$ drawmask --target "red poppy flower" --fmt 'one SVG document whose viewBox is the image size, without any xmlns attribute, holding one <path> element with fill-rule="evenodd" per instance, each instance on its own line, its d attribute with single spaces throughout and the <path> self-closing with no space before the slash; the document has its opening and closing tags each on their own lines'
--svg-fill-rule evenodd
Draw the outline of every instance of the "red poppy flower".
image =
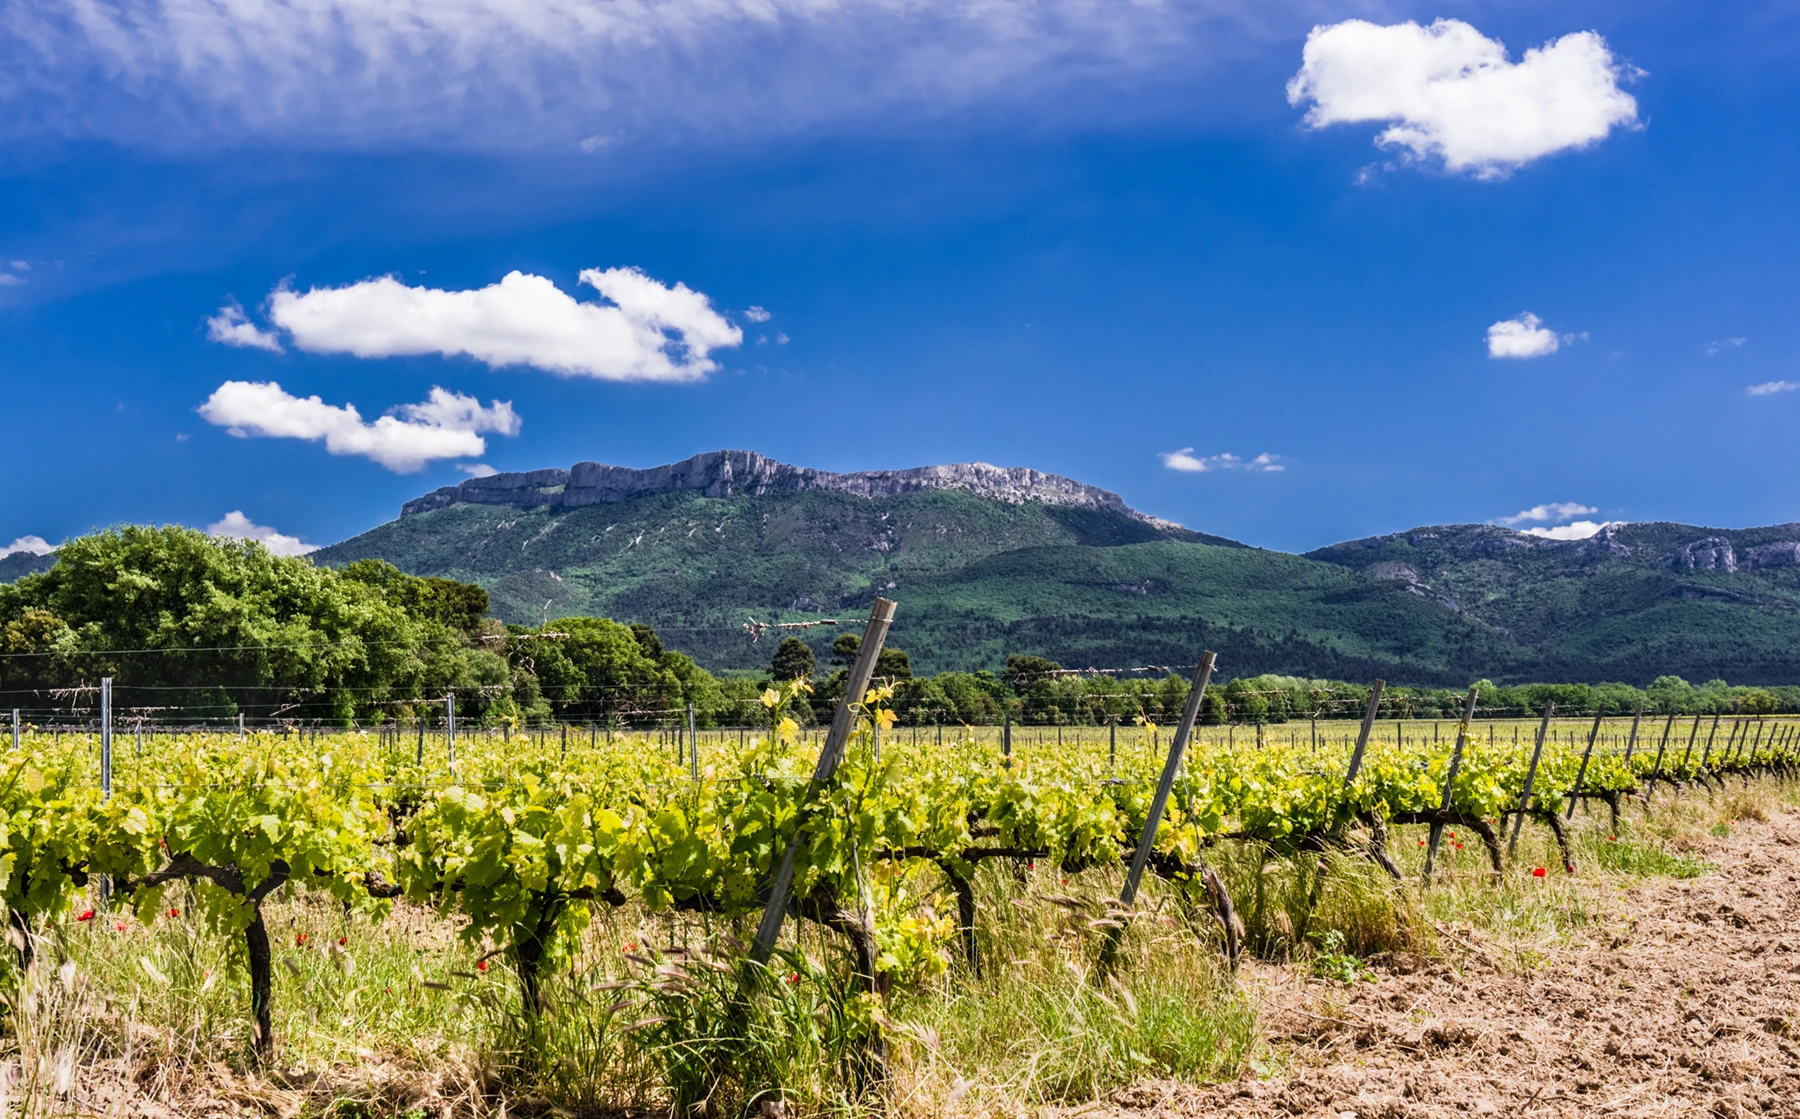
<svg viewBox="0 0 1800 1119">
<path fill-rule="evenodd" d="M 628 942 L 622 946 L 622 954 L 628 954 L 636 951 L 637 947 L 636 942 Z"/>
<path fill-rule="evenodd" d="M 296 933 L 295 940 L 296 946 L 303 946 L 306 942 L 307 938 L 307 934 L 303 933 Z"/>
<path fill-rule="evenodd" d="M 786 982 L 790 985 L 795 985 L 799 982 L 799 977 L 797 972 L 791 974 L 786 978 Z"/>
<path fill-rule="evenodd" d="M 1616 842 L 1617 838 L 1616 835 L 1609 835 L 1608 840 L 1610 842 Z"/>
<path fill-rule="evenodd" d="M 1544 867 L 1535 867 L 1532 872 L 1533 877 L 1542 878 L 1546 877 L 1547 872 Z"/>
<path fill-rule="evenodd" d="M 1418 842 L 1419 846 L 1422 847 L 1426 846 L 1426 840 L 1420 839 Z"/>
<path fill-rule="evenodd" d="M 1456 849 L 1460 851 L 1464 849 L 1464 844 L 1461 842 L 1457 842 L 1455 845 Z"/>
<path fill-rule="evenodd" d="M 1456 832 L 1452 831 L 1448 833 L 1448 837 L 1453 840 L 1456 838 Z"/>
<path fill-rule="evenodd" d="M 479 971 L 484 972 L 488 970 L 488 964 L 486 960 L 479 960 L 476 965 Z"/>
<path fill-rule="evenodd" d="M 117 932 L 125 932 L 127 929 L 127 924 L 124 922 L 118 922 L 114 925 Z"/>
<path fill-rule="evenodd" d="M 171 907 L 168 912 L 168 916 L 175 918 L 180 916 L 180 911 L 179 907 Z"/>
<path fill-rule="evenodd" d="M 347 945 L 347 937 L 341 936 L 338 941 L 340 947 Z"/>
<path fill-rule="evenodd" d="M 76 919 L 79 922 L 85 922 L 94 918 L 94 911 L 90 909 L 80 914 Z"/>
</svg>

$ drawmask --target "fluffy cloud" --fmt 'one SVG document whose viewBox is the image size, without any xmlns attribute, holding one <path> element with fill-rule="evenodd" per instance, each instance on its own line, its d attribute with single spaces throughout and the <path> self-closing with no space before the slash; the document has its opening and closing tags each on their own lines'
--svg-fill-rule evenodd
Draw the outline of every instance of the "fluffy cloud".
<svg viewBox="0 0 1800 1119">
<path fill-rule="evenodd" d="M 1003 100 L 1043 113 L 1045 89 L 1077 90 L 1089 104 L 1110 78 L 1123 89 L 1146 70 L 1185 76 L 1222 53 L 1215 43 L 1286 36 L 1317 0 L 1094 3 L 1077 0 L 434 0 L 0 0 L 0 47 L 10 108 L 0 130 L 109 137 L 134 145 L 202 146 L 219 136 L 311 145 L 343 143 L 370 150 L 386 142 L 513 147 L 534 144 L 598 148 L 623 124 L 660 139 L 681 132 L 736 139 L 746 132 L 785 132 L 839 120 L 863 121 L 882 109 L 947 112 L 972 103 Z"/>
<path fill-rule="evenodd" d="M 1526 534 L 1554 540 L 1566 541 L 1587 539 L 1607 527 L 1625 523 L 1616 521 L 1600 522 L 1580 520 L 1568 524 L 1550 527 L 1535 527 L 1521 530 Z"/>
<path fill-rule="evenodd" d="M 1287 468 L 1278 461 L 1280 456 L 1265 452 L 1250 459 L 1244 459 L 1230 453 L 1199 457 L 1193 455 L 1194 448 L 1186 447 L 1175 452 L 1161 453 L 1159 457 L 1166 468 L 1180 472 L 1205 472 L 1219 470 L 1243 470 L 1251 472 L 1282 472 Z"/>
<path fill-rule="evenodd" d="M 1550 153 L 1590 146 L 1605 138 L 1613 128 L 1636 123 L 1636 102 L 1618 86 L 1626 75 L 1599 34 L 1581 31 L 1527 51 L 1517 64 L 1509 60 L 1505 47 L 1460 20 L 1440 19 L 1425 28 L 1414 22 L 1384 26 L 1358 19 L 1314 28 L 1305 43 L 1302 67 L 1287 87 L 1290 104 L 1312 103 L 1304 120 L 1314 129 L 1345 123 L 1390 122 L 1376 142 L 1414 160 L 1441 160 L 1446 170 L 1493 178 Z"/>
<path fill-rule="evenodd" d="M 0 559 L 15 554 L 45 555 L 57 550 L 55 546 L 51 545 L 42 537 L 35 535 L 27 535 L 16 538 L 10 545 L 0 547 Z"/>
<path fill-rule="evenodd" d="M 1524 312 L 1514 318 L 1493 323 L 1487 330 L 1487 345 L 1490 358 L 1527 359 L 1540 357 L 1555 353 L 1562 345 L 1587 339 L 1587 332 L 1558 334 L 1543 325 L 1538 316 L 1530 312 Z"/>
<path fill-rule="evenodd" d="M 1521 511 L 1511 516 L 1496 517 L 1496 523 L 1504 525 L 1514 525 L 1527 522 L 1556 522 L 1565 521 L 1571 518 L 1596 513 L 1599 509 L 1577 502 L 1558 502 L 1538 505 Z"/>
<path fill-rule="evenodd" d="M 227 381 L 197 410 L 203 418 L 240 438 L 257 437 L 290 438 L 324 442 L 329 454 L 364 456 L 397 473 L 415 472 L 432 460 L 477 457 L 486 452 L 482 432 L 516 436 L 521 424 L 510 403 L 495 401 L 484 409 L 477 399 L 434 387 L 424 403 L 404 405 L 368 424 L 353 405 L 329 406 L 317 396 L 299 398 L 286 393 L 279 384 Z"/>
<path fill-rule="evenodd" d="M 1745 391 L 1748 396 L 1760 396 L 1771 395 L 1800 389 L 1800 383 L 1783 380 L 1776 380 L 1747 387 Z"/>
<path fill-rule="evenodd" d="M 269 317 L 298 349 L 317 353 L 345 353 L 365 358 L 434 354 L 472 357 L 494 367 L 525 365 L 560 374 L 618 381 L 692 381 L 717 369 L 711 351 L 742 344 L 742 331 L 712 308 L 708 297 L 679 283 L 669 287 L 632 268 L 582 270 L 579 283 L 594 287 L 607 302 L 579 302 L 546 278 L 514 271 L 487 288 L 457 291 L 408 286 L 390 275 L 334 288 L 314 288 L 303 293 L 280 287 L 269 298 Z M 209 322 L 215 341 L 280 349 L 274 336 L 243 320 L 242 312 L 228 306 Z"/>
<path fill-rule="evenodd" d="M 744 317 L 752 323 L 764 323 L 769 321 L 772 317 L 771 313 L 761 306 L 754 305 L 744 310 Z"/>
<path fill-rule="evenodd" d="M 272 352 L 282 352 L 282 347 L 275 336 L 250 322 L 240 306 L 229 304 L 207 319 L 208 337 L 212 341 L 231 346 L 262 349 Z"/>
<path fill-rule="evenodd" d="M 458 463 L 456 469 L 466 473 L 473 478 L 481 478 L 492 477 L 498 473 L 497 469 L 488 464 L 479 462 L 475 463 Z"/>
<path fill-rule="evenodd" d="M 271 553 L 280 556 L 298 556 L 317 550 L 317 546 L 308 544 L 296 537 L 285 535 L 270 527 L 256 524 L 240 511 L 234 510 L 226 514 L 218 521 L 208 525 L 206 531 L 208 535 L 218 537 L 233 537 L 262 543 Z"/>
</svg>

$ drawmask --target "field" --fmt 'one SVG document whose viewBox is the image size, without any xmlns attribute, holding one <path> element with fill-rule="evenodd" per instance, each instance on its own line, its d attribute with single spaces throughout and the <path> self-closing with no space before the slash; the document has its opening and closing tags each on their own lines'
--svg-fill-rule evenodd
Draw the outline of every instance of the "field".
<svg viewBox="0 0 1800 1119">
<path fill-rule="evenodd" d="M 1737 835 L 1749 826 L 1791 843 L 1796 722 L 1775 717 L 1552 720 L 1534 769 L 1539 721 L 1482 721 L 1426 721 L 1377 723 L 1351 782 L 1356 722 L 1196 728 L 1147 856 L 1145 890 L 1128 905 L 1118 901 L 1167 753 L 1172 727 L 916 730 L 889 724 L 875 692 L 830 779 L 811 781 L 821 733 L 781 719 L 777 693 L 769 729 L 639 735 L 554 727 L 531 733 L 158 733 L 114 736 L 107 773 L 96 735 L 30 731 L 0 765 L 6 899 L 13 917 L 5 1087 L 20 1114 L 616 1114 L 1016 1113 L 1080 1106 L 1427 1114 L 1441 1102 L 1367 1070 L 1443 1057 L 1480 1061 L 1468 999 L 1546 989 L 1546 977 L 1585 967 L 1624 914 L 1656 928 L 1672 890 L 1756 889 Z M 776 864 L 797 834 L 792 913 L 766 962 L 750 951 Z M 1794 949 L 1775 922 L 1751 957 L 1789 988 Z M 1606 1078 L 1569 1072 L 1567 1087 L 1529 1102 L 1550 1114 Z M 1771 1010 L 1759 1027 L 1778 1063 L 1795 1023 Z M 1790 852 L 1762 885 L 1793 906 Z M 1499 1087 L 1464 1102 L 1506 1103 Z"/>
</svg>

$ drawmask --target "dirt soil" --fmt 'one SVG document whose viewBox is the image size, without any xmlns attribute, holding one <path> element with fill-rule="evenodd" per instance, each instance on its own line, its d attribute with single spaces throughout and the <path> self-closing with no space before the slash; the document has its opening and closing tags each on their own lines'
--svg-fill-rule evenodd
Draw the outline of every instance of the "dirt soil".
<svg viewBox="0 0 1800 1119">
<path fill-rule="evenodd" d="M 1329 1116 L 1338 1119 L 1420 1119 L 1457 1115 L 1536 1116 L 1800 1116 L 1800 816 L 1789 814 L 1764 823 L 1745 820 L 1703 852 L 1719 869 L 1693 880 L 1665 880 L 1630 888 L 1611 914 L 1523 966 L 1477 934 L 1450 933 L 1442 938 L 1449 958 L 1380 968 L 1373 980 L 1346 986 L 1270 966 L 1246 969 L 1245 981 L 1260 1000 L 1278 1074 L 1209 1087 L 1141 1083 L 1101 1107 L 1078 1109 L 1082 1116 Z"/>
</svg>

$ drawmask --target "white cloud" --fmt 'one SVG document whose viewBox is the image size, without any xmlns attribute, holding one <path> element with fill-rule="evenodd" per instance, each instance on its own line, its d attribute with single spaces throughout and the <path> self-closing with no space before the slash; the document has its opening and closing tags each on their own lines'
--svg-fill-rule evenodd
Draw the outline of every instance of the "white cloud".
<svg viewBox="0 0 1800 1119">
<path fill-rule="evenodd" d="M 466 473 L 473 478 L 484 478 L 493 476 L 500 472 L 489 464 L 477 462 L 478 463 L 458 463 L 455 468 Z"/>
<path fill-rule="evenodd" d="M 866 120 L 882 108 L 948 112 L 972 103 L 1002 99 L 1042 114 L 1045 88 L 1078 91 L 1090 105 L 1109 81 L 1126 90 L 1146 71 L 1184 77 L 1252 37 L 1262 42 L 1289 35 L 1319 0 L 1096 3 L 1084 0 L 202 0 L 0 0 L 0 50 L 9 105 L 4 131 L 111 137 L 129 144 L 203 146 L 208 138 L 252 138 L 314 146 L 339 142 L 374 151 L 387 142 L 515 147 L 540 143 L 566 149 L 627 123 L 659 140 L 678 130 L 736 140 L 745 132 L 789 132 L 820 123 Z"/>
<path fill-rule="evenodd" d="M 749 321 L 755 323 L 763 323 L 769 321 L 772 317 L 771 313 L 761 306 L 754 305 L 747 308 L 744 312 L 744 317 Z"/>
<path fill-rule="evenodd" d="M 1777 380 L 1747 387 L 1745 391 L 1748 396 L 1763 396 L 1792 391 L 1800 388 L 1800 383 L 1783 380 Z"/>
<path fill-rule="evenodd" d="M 1525 52 L 1519 63 L 1510 62 L 1504 45 L 1457 19 L 1439 19 L 1426 28 L 1414 22 L 1384 26 L 1355 19 L 1312 29 L 1303 50 L 1303 64 L 1286 91 L 1291 105 L 1312 102 L 1304 120 L 1314 129 L 1342 123 L 1391 122 L 1376 141 L 1414 160 L 1440 159 L 1447 170 L 1494 178 L 1544 155 L 1595 145 L 1617 127 L 1636 123 L 1636 102 L 1618 86 L 1627 75 L 1597 32 L 1577 32 Z"/>
<path fill-rule="evenodd" d="M 1180 472 L 1206 472 L 1218 470 L 1244 470 L 1250 472 L 1283 472 L 1287 468 L 1278 461 L 1281 456 L 1265 452 L 1247 460 L 1230 453 L 1201 457 L 1193 455 L 1194 448 L 1188 447 L 1174 452 L 1161 453 L 1159 456 L 1166 468 Z"/>
<path fill-rule="evenodd" d="M 1586 539 L 1594 535 L 1604 528 L 1625 523 L 1616 521 L 1596 522 L 1589 520 L 1580 520 L 1568 524 L 1551 527 L 1535 527 L 1521 530 L 1526 534 L 1554 540 L 1566 541 Z"/>
<path fill-rule="evenodd" d="M 432 460 L 479 457 L 487 450 L 482 432 L 517 435 L 521 422 L 509 403 L 496 401 L 484 409 L 476 399 L 434 387 L 425 403 L 404 405 L 368 424 L 353 405 L 329 406 L 317 396 L 299 398 L 284 392 L 278 384 L 227 381 L 197 411 L 209 422 L 226 428 L 236 437 L 296 438 L 311 441 L 323 440 L 331 455 L 362 455 L 398 473 L 415 472 Z"/>
<path fill-rule="evenodd" d="M 1558 334 L 1543 325 L 1538 316 L 1530 312 L 1524 312 L 1514 318 L 1491 324 L 1487 331 L 1487 347 L 1491 358 L 1530 359 L 1554 354 L 1562 345 L 1587 340 L 1587 332 Z"/>
<path fill-rule="evenodd" d="M 335 288 L 315 288 L 303 293 L 278 288 L 270 297 L 270 317 L 297 348 L 315 353 L 346 353 L 366 358 L 432 354 L 469 356 L 495 367 L 527 365 L 555 373 L 620 381 L 691 381 L 717 369 L 711 351 L 742 344 L 742 331 L 712 308 L 707 297 L 680 283 L 668 287 L 633 268 L 582 270 L 579 283 L 594 287 L 607 302 L 578 302 L 544 277 L 513 271 L 498 283 L 479 289 L 454 291 L 409 286 L 390 275 Z"/>
<path fill-rule="evenodd" d="M 17 286 L 22 286 L 30 282 L 23 277 L 10 273 L 0 273 L 0 287 Z"/>
<path fill-rule="evenodd" d="M 51 545 L 42 537 L 35 535 L 26 535 L 17 538 L 9 545 L 0 547 L 0 559 L 15 554 L 45 555 L 57 550 L 55 546 Z"/>
<path fill-rule="evenodd" d="M 282 348 L 275 336 L 250 322 L 240 306 L 233 303 L 222 307 L 219 312 L 207 319 L 208 337 L 212 341 L 232 346 L 262 349 L 272 352 L 282 352 Z"/>
<path fill-rule="evenodd" d="M 775 340 L 775 344 L 780 345 L 786 345 L 791 341 L 790 337 L 784 332 L 778 332 Z"/>
<path fill-rule="evenodd" d="M 1705 347 L 1706 354 L 1710 356 L 1716 355 L 1728 348 L 1740 348 L 1746 343 L 1747 339 L 1743 337 L 1732 337 L 1722 340 L 1710 341 Z"/>
<path fill-rule="evenodd" d="M 24 260 L 13 260 L 9 262 L 11 269 L 20 272 L 27 272 L 31 270 L 31 266 L 29 262 Z"/>
<path fill-rule="evenodd" d="M 317 546 L 308 544 L 296 537 L 283 534 L 270 527 L 256 524 L 240 511 L 235 510 L 225 514 L 221 520 L 208 525 L 205 530 L 209 536 L 222 537 L 233 537 L 262 543 L 271 553 L 280 556 L 298 556 L 317 550 Z"/>
<path fill-rule="evenodd" d="M 1555 502 L 1535 506 L 1513 515 L 1495 518 L 1495 522 L 1504 525 L 1513 525 L 1531 521 L 1542 522 L 1560 522 L 1575 517 L 1594 514 L 1599 509 L 1577 502 Z"/>
</svg>

